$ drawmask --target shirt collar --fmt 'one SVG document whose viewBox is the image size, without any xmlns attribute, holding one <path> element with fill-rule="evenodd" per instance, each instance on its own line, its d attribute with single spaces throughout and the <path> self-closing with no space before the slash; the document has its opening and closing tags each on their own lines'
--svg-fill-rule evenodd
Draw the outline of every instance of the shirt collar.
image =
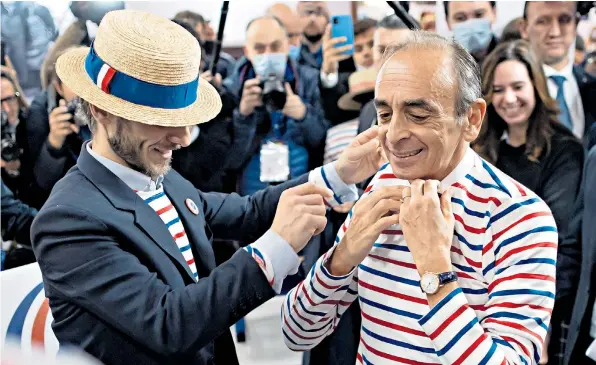
<svg viewBox="0 0 596 365">
<path fill-rule="evenodd" d="M 568 63 L 562 70 L 558 71 L 549 65 L 543 64 L 543 70 L 547 78 L 552 77 L 550 76 L 558 75 L 566 77 L 567 80 L 570 80 L 573 76 L 573 64 L 572 62 L 568 62 Z"/>
<path fill-rule="evenodd" d="M 462 160 L 458 164 L 453 171 L 446 176 L 440 183 L 440 192 L 443 193 L 451 186 L 457 182 L 462 180 L 470 171 L 475 165 L 477 161 L 477 155 L 469 146 Z"/>
<path fill-rule="evenodd" d="M 120 164 L 96 153 L 91 147 L 91 143 L 90 142 L 85 145 L 88 153 L 120 179 L 132 189 L 136 191 L 154 191 L 162 187 L 161 186 L 163 181 L 163 176 L 158 177 L 156 181 L 154 181 L 148 176 L 142 173 Z"/>
</svg>

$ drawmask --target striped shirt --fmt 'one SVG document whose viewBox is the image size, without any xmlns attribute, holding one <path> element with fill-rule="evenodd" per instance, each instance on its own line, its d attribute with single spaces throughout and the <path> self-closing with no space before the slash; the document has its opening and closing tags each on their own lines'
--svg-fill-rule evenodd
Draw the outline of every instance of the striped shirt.
<svg viewBox="0 0 596 365">
<path fill-rule="evenodd" d="M 189 267 L 196 281 L 198 279 L 198 275 L 194 257 L 191 248 L 190 243 L 186 234 L 185 229 L 176 209 L 172 204 L 170 200 L 164 192 L 163 184 L 158 189 L 150 191 L 135 191 L 159 216 L 165 224 L 177 246 Z"/>
<path fill-rule="evenodd" d="M 285 342 L 291 349 L 300 351 L 312 348 L 333 331 L 342 314 L 355 299 L 359 298 L 362 318 L 361 337 L 356 364 L 538 364 L 549 324 L 555 296 L 555 270 L 557 246 L 557 230 L 548 206 L 534 194 L 483 160 L 469 148 L 462 162 L 440 183 L 442 193 L 448 188 L 453 191 L 452 206 L 456 222 L 451 254 L 452 266 L 459 276 L 458 287 L 449 293 L 431 310 L 419 286 L 420 277 L 398 224 L 380 235 L 366 259 L 348 275 L 340 277 L 331 275 L 324 266 L 334 248 L 319 259 L 305 280 L 289 293 L 282 308 L 282 326 Z M 396 178 L 387 164 L 378 172 L 363 196 L 383 186 L 409 184 Z M 340 241 L 350 223 L 351 211 L 336 240 Z"/>
<path fill-rule="evenodd" d="M 345 122 L 331 128 L 327 132 L 324 155 L 324 164 L 330 163 L 338 159 L 341 152 L 350 145 L 350 144 L 356 137 L 358 133 L 359 122 L 358 119 L 346 122 Z"/>
</svg>

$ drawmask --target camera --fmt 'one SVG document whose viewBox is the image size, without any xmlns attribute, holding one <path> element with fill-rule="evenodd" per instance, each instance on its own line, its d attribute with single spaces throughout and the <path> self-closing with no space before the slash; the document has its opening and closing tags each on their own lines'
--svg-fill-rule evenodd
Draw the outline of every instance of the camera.
<svg viewBox="0 0 596 365">
<path fill-rule="evenodd" d="M 262 100 L 265 107 L 268 112 L 281 111 L 284 107 L 286 102 L 287 96 L 283 83 L 283 79 L 273 74 L 269 74 L 261 84 L 262 92 Z"/>
<path fill-rule="evenodd" d="M 1 111 L 0 140 L 0 144 L 1 150 L 0 155 L 3 161 L 10 162 L 17 160 L 20 157 L 21 153 L 20 149 L 16 141 L 16 134 L 13 130 L 12 126 L 9 125 L 8 114 L 3 110 Z"/>
<path fill-rule="evenodd" d="M 74 116 L 68 121 L 74 124 L 75 123 L 75 119 L 74 117 L 77 107 L 79 103 L 79 99 L 77 97 L 67 104 L 67 113 L 68 113 Z"/>
</svg>

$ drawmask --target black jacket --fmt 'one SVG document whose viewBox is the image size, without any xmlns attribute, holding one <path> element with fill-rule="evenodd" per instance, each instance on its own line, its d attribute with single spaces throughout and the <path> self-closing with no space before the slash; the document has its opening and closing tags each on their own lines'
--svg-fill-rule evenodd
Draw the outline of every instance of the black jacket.
<svg viewBox="0 0 596 365">
<path fill-rule="evenodd" d="M 49 144 L 48 137 L 50 132 L 49 119 L 49 111 L 58 104 L 52 86 L 39 94 L 32 103 L 29 109 L 27 121 L 27 141 L 29 150 L 31 155 L 32 171 L 32 183 L 37 187 L 34 194 L 28 200 L 29 203 L 37 208 L 41 207 L 49 196 L 51 190 L 58 180 L 62 178 L 70 168 L 75 165 L 82 146 L 83 140 L 79 135 L 73 133 L 66 137 L 65 141 L 61 149 L 56 149 Z"/>
<path fill-rule="evenodd" d="M 15 198 L 11 190 L 7 188 L 5 184 L 1 180 L 1 216 L 2 238 L 5 240 L 15 240 L 19 243 L 25 245 L 30 245 L 30 228 L 34 218 L 37 213 L 37 210 L 30 207 Z"/>
<path fill-rule="evenodd" d="M 241 197 L 235 194 L 203 193 L 173 170 L 168 173 L 163 182 L 164 189 L 184 225 L 196 262 L 199 278 L 196 283 L 169 230 L 152 208 L 121 180 L 83 149 L 76 166 L 55 186 L 50 197 L 35 219 L 31 231 L 33 248 L 42 272 L 45 290 L 54 319 L 52 328 L 61 345 L 72 344 L 80 347 L 107 365 L 208 364 L 239 364 L 229 327 L 275 294 L 258 264 L 245 250 L 239 250 L 225 263 L 216 267 L 212 245 L 214 237 L 252 242 L 265 233 L 271 225 L 281 193 L 286 189 L 307 182 L 307 176 L 261 191 L 251 197 Z M 195 215 L 187 206 L 190 198 L 199 206 Z"/>
<path fill-rule="evenodd" d="M 587 150 L 592 145 L 596 144 L 596 134 L 595 130 L 596 126 L 596 103 L 594 102 L 596 99 L 596 77 L 587 73 L 581 66 L 574 66 L 573 73 L 579 88 L 583 106 L 585 117 L 584 140 L 584 144 Z"/>
<path fill-rule="evenodd" d="M 567 238 L 559 244 L 557 260 L 557 290 L 565 290 L 575 294 L 575 302 L 570 323 L 565 354 L 565 364 L 571 365 L 584 363 L 586 346 L 592 341 L 589 334 L 592 316 L 592 311 L 596 294 L 596 225 L 594 221 L 596 214 L 596 147 L 592 147 L 586 160 L 582 184 L 571 220 L 569 234 Z M 577 344 L 583 341 L 583 347 Z"/>
</svg>

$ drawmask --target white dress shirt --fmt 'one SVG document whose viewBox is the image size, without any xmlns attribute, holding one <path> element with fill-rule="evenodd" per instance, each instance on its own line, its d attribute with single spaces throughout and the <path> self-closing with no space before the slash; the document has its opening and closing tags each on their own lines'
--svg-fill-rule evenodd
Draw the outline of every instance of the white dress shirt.
<svg viewBox="0 0 596 365">
<path fill-rule="evenodd" d="M 564 76 L 567 80 L 564 84 L 564 88 L 565 100 L 569 109 L 573 125 L 573 131 L 574 135 L 581 139 L 583 138 L 585 125 L 585 116 L 582 102 L 578 84 L 573 74 L 573 65 L 570 61 L 560 72 L 551 67 L 543 63 L 543 70 L 547 79 L 547 83 L 550 95 L 554 99 L 556 99 L 558 89 L 556 83 L 549 77 L 556 75 Z"/>
</svg>

